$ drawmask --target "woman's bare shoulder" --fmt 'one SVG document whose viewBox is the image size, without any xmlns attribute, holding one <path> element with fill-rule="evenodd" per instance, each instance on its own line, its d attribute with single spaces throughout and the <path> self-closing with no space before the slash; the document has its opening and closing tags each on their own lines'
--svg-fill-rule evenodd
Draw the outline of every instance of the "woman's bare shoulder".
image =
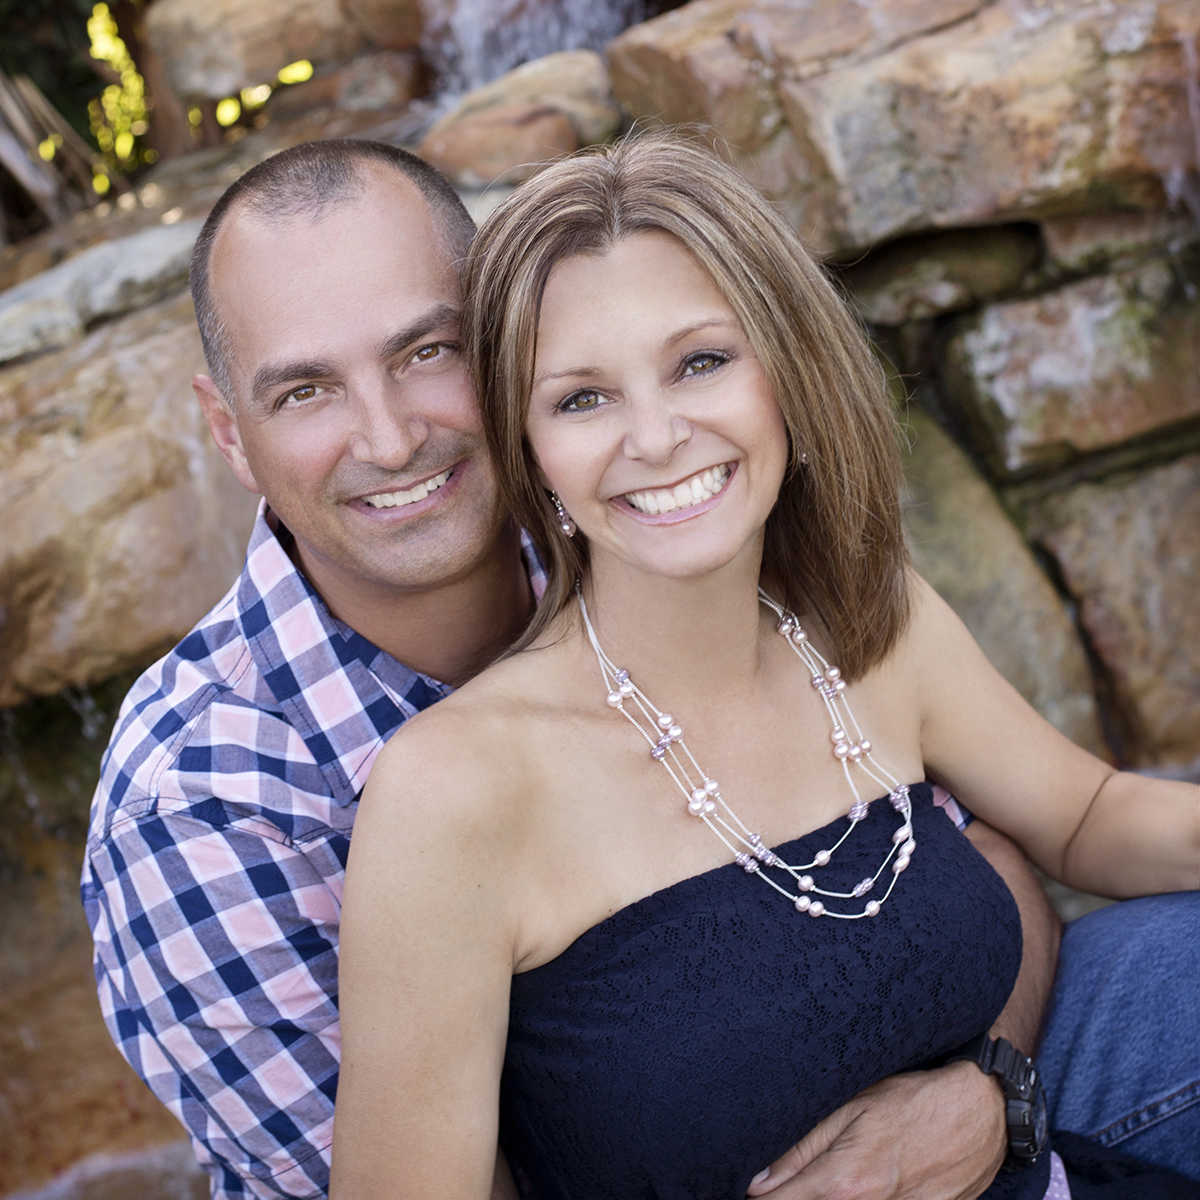
<svg viewBox="0 0 1200 1200">
<path fill-rule="evenodd" d="M 546 696 L 547 662 L 534 662 L 540 652 L 531 651 L 497 662 L 444 699 L 408 720 L 387 742 L 376 759 L 363 800 L 365 810 L 383 804 L 393 811 L 396 798 L 403 797 L 407 819 L 427 821 L 427 828 L 445 831 L 447 826 L 463 823 L 497 824 L 512 820 L 516 801 L 526 810 L 538 770 L 537 748 L 557 714 Z"/>
</svg>

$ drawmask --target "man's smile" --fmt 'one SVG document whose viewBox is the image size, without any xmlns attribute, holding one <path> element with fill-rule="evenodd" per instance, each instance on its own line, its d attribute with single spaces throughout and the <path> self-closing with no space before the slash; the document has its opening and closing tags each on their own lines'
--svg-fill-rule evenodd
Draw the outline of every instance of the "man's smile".
<svg viewBox="0 0 1200 1200">
<path fill-rule="evenodd" d="M 373 508 L 390 508 L 406 506 L 426 499 L 428 495 L 441 487 L 450 477 L 453 468 L 449 468 L 425 480 L 418 482 L 410 488 L 376 493 L 361 497 L 363 503 Z"/>
</svg>

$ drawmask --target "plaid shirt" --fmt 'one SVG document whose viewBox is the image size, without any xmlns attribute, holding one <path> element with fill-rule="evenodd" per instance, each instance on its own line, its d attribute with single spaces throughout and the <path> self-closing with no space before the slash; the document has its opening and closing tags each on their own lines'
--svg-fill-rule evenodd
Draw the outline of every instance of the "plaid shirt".
<svg viewBox="0 0 1200 1200">
<path fill-rule="evenodd" d="M 261 505 L 243 571 L 228 594 L 174 649 L 139 679 L 124 702 L 103 765 L 92 811 L 81 889 L 95 944 L 94 965 L 103 1016 L 120 1052 L 189 1131 L 216 1200 L 232 1197 L 325 1197 L 340 1046 L 337 1000 L 337 954 L 340 908 L 351 827 L 370 767 L 385 740 L 407 719 L 449 693 L 450 687 L 406 667 L 334 618 L 288 556 L 286 529 L 273 529 Z M 529 541 L 522 548 L 534 590 L 545 582 Z"/>
</svg>

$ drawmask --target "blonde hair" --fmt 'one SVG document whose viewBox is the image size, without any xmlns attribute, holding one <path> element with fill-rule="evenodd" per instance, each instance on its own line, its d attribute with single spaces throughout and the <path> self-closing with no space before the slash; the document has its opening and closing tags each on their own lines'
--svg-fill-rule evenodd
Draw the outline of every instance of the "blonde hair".
<svg viewBox="0 0 1200 1200">
<path fill-rule="evenodd" d="M 548 587 L 517 648 L 532 642 L 568 602 L 575 579 L 587 569 L 587 545 L 581 534 L 566 540 L 547 497 L 523 431 L 531 392 L 541 300 L 548 276 L 557 263 L 575 254 L 601 254 L 620 238 L 642 231 L 661 231 L 676 237 L 708 272 L 738 318 L 775 392 L 789 435 L 789 469 L 766 525 L 763 568 L 793 612 L 813 612 L 824 626 L 845 676 L 857 678 L 889 652 L 907 622 L 906 554 L 900 520 L 898 436 L 885 376 L 853 315 L 792 230 L 752 186 L 708 147 L 676 134 L 642 133 L 552 164 L 516 191 L 486 222 L 472 245 L 465 268 L 465 337 L 478 390 L 486 435 L 499 472 L 506 502 L 536 543 L 548 571 Z"/>
</svg>

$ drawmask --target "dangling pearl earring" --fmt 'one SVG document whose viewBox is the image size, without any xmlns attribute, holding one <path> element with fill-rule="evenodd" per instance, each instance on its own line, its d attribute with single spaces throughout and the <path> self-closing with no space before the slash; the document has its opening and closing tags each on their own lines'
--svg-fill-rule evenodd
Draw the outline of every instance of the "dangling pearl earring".
<svg viewBox="0 0 1200 1200">
<path fill-rule="evenodd" d="M 576 524 L 566 511 L 557 493 L 550 491 L 549 496 L 555 509 L 561 530 L 567 538 L 573 538 L 577 528 Z"/>
</svg>

